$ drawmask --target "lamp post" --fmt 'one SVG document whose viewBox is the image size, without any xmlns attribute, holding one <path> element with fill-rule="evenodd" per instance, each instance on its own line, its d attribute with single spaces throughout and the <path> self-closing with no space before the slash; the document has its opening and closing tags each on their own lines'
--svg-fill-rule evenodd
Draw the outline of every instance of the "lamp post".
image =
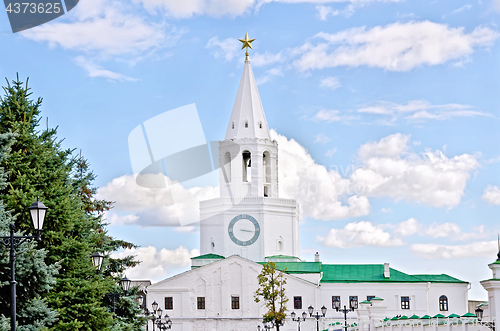
<svg viewBox="0 0 500 331">
<path fill-rule="evenodd" d="M 0 236 L 0 241 L 5 247 L 10 248 L 11 282 L 10 280 L 11 288 L 11 330 L 16 331 L 16 291 L 15 268 L 15 249 L 19 247 L 24 242 L 29 239 L 41 240 L 41 233 L 46 213 L 48 209 L 42 202 L 40 202 L 37 197 L 37 201 L 32 204 L 28 209 L 33 223 L 34 228 L 37 232 L 36 236 L 14 236 L 15 226 L 14 222 L 10 224 L 10 236 Z"/>
<path fill-rule="evenodd" d="M 300 331 L 300 325 L 303 320 L 304 322 L 307 316 L 307 313 L 305 311 L 302 313 L 302 317 L 300 317 L 300 316 L 296 318 L 296 313 L 292 311 L 292 313 L 290 314 L 292 318 L 292 320 L 298 322 L 298 331 Z"/>
<path fill-rule="evenodd" d="M 167 313 L 166 316 L 165 314 L 164 321 L 162 321 L 162 311 L 157 302 L 155 300 L 152 304 L 153 311 L 152 315 L 153 327 L 153 331 L 155 331 L 155 326 L 157 326 L 159 330 L 164 331 L 162 330 L 167 330 L 171 329 L 172 325 L 172 322 L 169 317 Z"/>
<path fill-rule="evenodd" d="M 310 317 L 314 317 L 316 320 L 317 327 L 317 331 L 319 331 L 319 320 L 322 316 L 324 318 L 326 315 L 327 308 L 323 305 L 321 308 L 321 316 L 317 310 L 315 315 L 313 315 L 314 308 L 311 306 L 308 307 L 308 310 Z"/>
<path fill-rule="evenodd" d="M 357 302 L 356 300 L 351 300 L 350 303 L 350 307 L 348 310 L 345 305 L 343 309 L 340 308 L 340 302 L 339 300 L 335 300 L 334 303 L 334 308 L 335 308 L 337 312 L 342 312 L 344 315 L 345 325 L 345 331 L 347 331 L 348 326 L 347 325 L 347 313 L 352 312 L 355 310 Z"/>
<path fill-rule="evenodd" d="M 126 296 L 128 291 L 129 290 L 131 282 L 130 278 L 129 280 L 126 276 L 119 281 L 123 291 Z M 110 293 L 106 294 L 106 296 L 111 297 L 113 301 L 113 314 L 115 314 L 116 306 L 116 299 L 123 295 L 122 294 L 115 292 Z"/>
<path fill-rule="evenodd" d="M 480 307 L 476 307 L 478 308 L 475 311 L 476 317 L 477 315 L 478 320 L 481 325 L 484 325 L 490 328 L 491 330 L 495 331 L 495 323 L 493 322 L 484 322 L 482 321 L 483 315 L 483 311 Z"/>
</svg>

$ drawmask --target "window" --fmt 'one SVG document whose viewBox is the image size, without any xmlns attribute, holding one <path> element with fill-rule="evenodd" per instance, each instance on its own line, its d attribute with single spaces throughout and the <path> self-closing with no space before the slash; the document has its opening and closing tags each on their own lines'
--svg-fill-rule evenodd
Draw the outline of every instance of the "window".
<svg viewBox="0 0 500 331">
<path fill-rule="evenodd" d="M 374 297 L 375 299 L 375 296 L 367 296 L 367 301 L 371 301 Z"/>
<path fill-rule="evenodd" d="M 410 309 L 410 298 L 407 296 L 401 296 L 401 309 Z"/>
<path fill-rule="evenodd" d="M 333 309 L 340 308 L 341 303 L 340 296 L 332 296 L 332 307 Z"/>
<path fill-rule="evenodd" d="M 260 120 L 259 124 L 259 128 L 262 129 L 262 123 Z"/>
<path fill-rule="evenodd" d="M 173 297 L 165 297 L 165 309 L 172 310 L 173 308 Z"/>
<path fill-rule="evenodd" d="M 235 125 L 234 124 L 234 120 L 232 123 L 232 129 L 234 129 Z"/>
<path fill-rule="evenodd" d="M 248 128 L 248 120 L 246 120 L 245 123 L 245 128 Z"/>
<path fill-rule="evenodd" d="M 197 297 L 197 309 L 204 310 L 205 308 L 205 297 Z"/>
<path fill-rule="evenodd" d="M 350 296 L 349 298 L 350 308 L 352 308 L 357 309 L 358 307 L 358 297 L 356 296 Z"/>
<path fill-rule="evenodd" d="M 300 296 L 295 296 L 294 299 L 294 309 L 302 309 L 302 297 Z"/>
<path fill-rule="evenodd" d="M 231 308 L 234 309 L 240 309 L 239 298 L 239 296 L 232 296 L 231 299 Z"/>
<path fill-rule="evenodd" d="M 440 311 L 448 311 L 448 300 L 446 296 L 445 295 L 441 295 L 439 299 L 439 307 Z"/>
</svg>

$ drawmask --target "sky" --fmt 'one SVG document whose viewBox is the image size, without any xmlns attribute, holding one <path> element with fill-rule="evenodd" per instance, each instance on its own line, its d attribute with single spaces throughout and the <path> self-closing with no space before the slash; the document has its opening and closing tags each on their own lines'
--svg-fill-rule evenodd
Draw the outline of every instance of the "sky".
<svg viewBox="0 0 500 331">
<path fill-rule="evenodd" d="M 301 259 L 311 261 L 318 250 L 324 263 L 390 263 L 391 267 L 407 273 L 445 273 L 471 283 L 469 299 L 485 300 L 487 296 L 478 281 L 492 277 L 487 265 L 496 259 L 500 204 L 500 111 L 499 88 L 500 0 L 421 0 L 125 0 L 121 1 L 81 0 L 73 10 L 51 22 L 13 35 L 5 12 L 0 15 L 0 77 L 29 79 L 34 97 L 43 96 L 41 124 L 57 127 L 64 147 L 77 149 L 89 160 L 97 177 L 98 197 L 115 201 L 115 208 L 106 215 L 110 235 L 136 243 L 141 247 L 115 255 L 134 254 L 144 263 L 126 273 L 129 278 L 157 281 L 190 269 L 190 257 L 199 255 L 199 229 L 196 223 L 180 226 L 169 216 L 164 190 L 142 188 L 136 185 L 129 152 L 128 138 L 133 129 L 151 118 L 178 107 L 195 103 L 206 141 L 223 140 L 245 61 L 238 38 L 255 38 L 249 56 L 273 139 L 279 143 L 280 197 L 296 198 L 301 207 L 300 236 Z M 217 194 L 217 186 L 192 187 L 186 188 L 210 198 Z M 301 190 L 288 189 L 297 182 Z"/>
</svg>

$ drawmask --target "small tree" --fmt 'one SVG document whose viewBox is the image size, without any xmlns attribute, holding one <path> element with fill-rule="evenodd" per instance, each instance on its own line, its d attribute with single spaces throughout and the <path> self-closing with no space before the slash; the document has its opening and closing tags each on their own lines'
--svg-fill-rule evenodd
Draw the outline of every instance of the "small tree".
<svg viewBox="0 0 500 331">
<path fill-rule="evenodd" d="M 288 300 L 285 293 L 286 278 L 284 272 L 276 269 L 276 264 L 272 262 L 263 264 L 263 268 L 261 272 L 258 276 L 259 287 L 254 294 L 254 300 L 258 303 L 262 300 L 268 311 L 263 316 L 263 322 L 272 322 L 276 327 L 277 331 L 279 331 L 280 326 L 283 325 L 286 317 L 286 304 Z"/>
</svg>

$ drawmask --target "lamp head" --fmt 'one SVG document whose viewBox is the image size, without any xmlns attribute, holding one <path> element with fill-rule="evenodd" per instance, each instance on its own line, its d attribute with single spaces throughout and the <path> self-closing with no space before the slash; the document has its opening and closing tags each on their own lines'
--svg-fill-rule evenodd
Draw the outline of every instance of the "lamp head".
<svg viewBox="0 0 500 331">
<path fill-rule="evenodd" d="M 98 273 L 99 273 L 102 267 L 103 259 L 104 259 L 104 255 L 103 255 L 96 251 L 96 252 L 93 253 L 91 257 L 92 259 L 93 266 L 96 268 Z"/>
<path fill-rule="evenodd" d="M 307 319 L 307 313 L 305 311 L 302 313 L 302 317 L 305 322 L 306 317 Z"/>
<path fill-rule="evenodd" d="M 156 313 L 157 310 L 159 305 L 158 304 L 155 300 L 152 304 L 153 312 L 154 313 Z"/>
<path fill-rule="evenodd" d="M 296 314 L 293 310 L 290 315 L 293 321 L 295 321 Z"/>
<path fill-rule="evenodd" d="M 314 309 L 311 304 L 308 308 L 309 315 L 312 316 L 312 314 Z"/>
<path fill-rule="evenodd" d="M 125 276 L 120 281 L 121 286 L 124 292 L 127 293 L 129 289 L 132 281 Z"/>
<path fill-rule="evenodd" d="M 475 313 L 479 321 L 481 321 L 483 316 L 483 311 L 479 306 L 475 311 Z"/>
<path fill-rule="evenodd" d="M 38 231 L 42 231 L 43 226 L 46 213 L 48 209 L 43 203 L 39 201 L 37 196 L 37 201 L 32 203 L 32 205 L 28 208 L 33 223 L 34 229 Z"/>
<path fill-rule="evenodd" d="M 323 305 L 321 308 L 321 310 L 323 317 L 325 317 L 327 310 L 327 308 Z"/>
</svg>

